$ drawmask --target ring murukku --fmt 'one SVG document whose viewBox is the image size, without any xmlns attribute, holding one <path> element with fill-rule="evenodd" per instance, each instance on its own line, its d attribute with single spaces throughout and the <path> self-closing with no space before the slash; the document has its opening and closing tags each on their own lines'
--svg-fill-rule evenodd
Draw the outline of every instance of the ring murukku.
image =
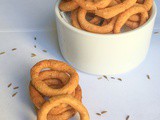
<svg viewBox="0 0 160 120">
<path fill-rule="evenodd" d="M 68 1 L 62 0 L 60 4 L 59 5 L 60 10 L 65 11 L 65 12 L 74 10 L 78 8 L 80 6 L 73 0 Z"/>
<path fill-rule="evenodd" d="M 78 113 L 79 111 L 80 117 L 80 119 L 83 120 L 90 120 L 89 115 L 87 110 L 81 102 L 70 95 L 60 95 L 58 96 L 52 97 L 51 99 L 43 104 L 41 108 L 38 112 L 37 120 L 47 120 L 47 116 L 50 110 L 53 109 L 60 104 L 64 103 L 69 105 L 74 108 Z"/>
<path fill-rule="evenodd" d="M 123 12 L 133 6 L 137 1 L 138 0 L 125 0 L 125 1 L 121 3 L 111 7 L 105 8 L 100 10 L 96 10 L 95 13 L 96 15 L 101 17 L 107 19 L 111 18 Z"/>
<path fill-rule="evenodd" d="M 140 21 L 140 17 L 137 13 L 136 15 L 132 15 L 129 19 L 131 21 L 136 22 Z"/>
<path fill-rule="evenodd" d="M 80 25 L 79 24 L 77 14 L 78 10 L 77 9 L 72 11 L 71 12 L 71 24 L 75 27 L 79 29 L 82 29 Z"/>
<path fill-rule="evenodd" d="M 80 8 L 78 12 L 78 19 L 80 24 L 82 28 L 90 32 L 97 33 L 102 33 L 100 34 L 107 33 L 108 33 L 112 31 L 114 27 L 114 25 L 116 21 L 117 18 L 115 17 L 116 18 L 112 18 L 111 22 L 108 24 L 104 26 L 99 26 L 92 24 L 86 20 L 85 15 L 86 17 L 87 11 L 84 9 Z"/>
<path fill-rule="evenodd" d="M 51 96 L 63 94 L 71 94 L 75 89 L 78 85 L 79 77 L 77 72 L 73 68 L 66 64 L 66 63 L 54 60 L 45 60 L 38 62 L 36 65 L 35 64 L 31 70 L 31 78 L 32 78 L 31 82 L 34 87 L 41 93 L 46 96 Z M 66 84 L 66 85 L 59 89 L 53 89 L 48 86 L 44 83 L 42 78 L 43 74 L 40 74 L 41 71 L 45 69 L 48 68 L 52 70 L 56 70 L 56 71 L 49 72 L 47 73 L 48 75 L 46 76 L 51 76 L 52 74 L 54 78 L 56 78 L 60 76 L 57 74 L 61 74 L 58 72 L 63 72 L 67 73 L 70 77 L 69 81 Z M 55 73 L 53 74 L 52 72 L 53 72 Z"/>
<path fill-rule="evenodd" d="M 124 24 L 127 26 L 131 29 L 134 29 L 139 27 L 139 23 L 137 22 L 129 21 L 129 20 Z"/>
<path fill-rule="evenodd" d="M 46 101 L 44 96 L 41 94 L 30 84 L 29 88 L 30 92 L 30 96 L 31 100 L 35 106 L 38 111 L 44 103 Z M 68 110 L 71 110 L 72 108 L 66 104 L 62 104 L 58 106 L 54 109 L 49 112 L 49 115 L 53 115 L 58 117 L 58 114 L 60 114 Z M 82 91 L 79 85 L 75 90 L 75 94 L 74 97 L 80 101 L 81 101 L 82 97 Z"/>
<path fill-rule="evenodd" d="M 122 27 L 126 22 L 129 18 L 131 16 L 135 14 L 136 14 L 140 13 L 141 15 L 140 25 L 142 25 L 147 21 L 148 17 L 148 13 L 145 8 L 141 5 L 134 5 L 134 6 L 130 8 L 121 14 L 119 16 L 116 22 L 114 30 L 114 33 L 120 33 L 120 31 Z"/>
<path fill-rule="evenodd" d="M 112 0 L 99 0 L 95 2 L 94 1 L 80 0 L 73 0 L 78 3 L 80 7 L 81 6 L 83 9 L 90 10 L 96 10 L 104 8 L 108 6 Z"/>
</svg>

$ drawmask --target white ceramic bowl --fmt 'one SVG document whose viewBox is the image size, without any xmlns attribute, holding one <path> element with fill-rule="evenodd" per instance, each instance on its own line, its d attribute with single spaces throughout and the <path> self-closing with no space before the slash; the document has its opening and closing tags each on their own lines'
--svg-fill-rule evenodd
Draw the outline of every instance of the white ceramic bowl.
<svg viewBox="0 0 160 120">
<path fill-rule="evenodd" d="M 61 0 L 58 0 L 55 7 L 56 18 L 58 33 L 59 44 L 60 46 L 61 52 L 63 56 L 71 65 L 80 70 L 88 73 L 100 75 L 105 74 L 109 75 L 118 74 L 124 73 L 138 66 L 144 59 L 147 53 L 149 46 L 155 20 L 157 11 L 155 2 L 152 9 L 152 10 L 150 19 L 142 26 L 134 30 L 128 32 L 117 34 L 96 34 L 77 29 L 69 24 L 61 17 L 59 8 L 58 8 L 60 1 Z"/>
</svg>

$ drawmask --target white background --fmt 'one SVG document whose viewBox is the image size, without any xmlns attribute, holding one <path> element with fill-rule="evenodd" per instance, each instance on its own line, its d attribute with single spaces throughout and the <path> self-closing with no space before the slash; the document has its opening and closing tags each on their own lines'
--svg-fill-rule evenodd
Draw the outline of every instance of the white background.
<svg viewBox="0 0 160 120">
<path fill-rule="evenodd" d="M 43 59 L 54 59 L 63 60 L 59 50 L 59 46 L 58 46 L 56 29 L 54 19 L 54 0 L 0 0 L 0 52 L 7 52 L 3 55 L 0 55 L 0 120 L 36 120 L 36 116 L 32 105 L 29 99 L 28 86 L 30 79 L 30 74 L 29 76 L 30 69 L 35 63 Z M 98 80 L 99 76 L 89 75 L 82 72 L 78 71 L 80 78 L 80 84 L 83 90 L 83 102 L 88 109 L 90 114 L 91 120 L 125 120 L 126 116 L 130 114 L 130 120 L 160 120 L 160 48 L 160 34 L 153 34 L 150 48 L 147 56 L 144 62 L 137 68 L 125 74 L 113 76 L 116 78 L 120 77 L 123 81 L 114 80 L 110 78 L 112 76 L 108 76 L 109 81 L 105 79 Z M 160 32 L 160 6 L 160 1 L 156 0 L 158 8 L 158 13 L 155 25 L 154 32 Z M 97 116 L 96 113 L 107 109 L 107 113 L 101 116 Z M 12 98 L 12 93 L 19 92 L 16 96 Z M 37 56 L 33 58 L 31 57 L 31 53 L 35 53 Z M 152 80 L 148 80 L 146 76 L 148 73 Z M 14 90 L 12 89 L 17 86 L 19 86 L 19 90 Z M 13 85 L 9 88 L 7 87 L 10 82 Z M 12 51 L 11 48 L 17 48 L 17 51 Z M 42 52 L 44 49 L 48 51 L 47 53 Z M 34 39 L 35 35 L 37 38 L 36 42 Z M 35 44 L 38 48 L 33 48 Z M 47 30 L 54 30 L 51 32 Z"/>
</svg>

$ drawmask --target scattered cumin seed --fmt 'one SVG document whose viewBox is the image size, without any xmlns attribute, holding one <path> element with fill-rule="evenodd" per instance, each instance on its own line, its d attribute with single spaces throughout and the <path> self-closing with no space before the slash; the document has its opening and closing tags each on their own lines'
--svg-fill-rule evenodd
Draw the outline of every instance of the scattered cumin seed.
<svg viewBox="0 0 160 120">
<path fill-rule="evenodd" d="M 13 48 L 12 51 L 18 50 L 17 49 L 17 48 Z"/>
<path fill-rule="evenodd" d="M 159 34 L 160 32 L 154 32 L 154 34 Z"/>
<path fill-rule="evenodd" d="M 32 52 L 31 57 L 35 57 L 37 55 L 33 53 Z"/>
<path fill-rule="evenodd" d="M 150 81 L 150 75 L 147 75 L 147 77 Z"/>
<path fill-rule="evenodd" d="M 99 77 L 98 80 L 102 79 L 102 77 Z"/>
<path fill-rule="evenodd" d="M 5 54 L 5 52 L 0 52 L 0 55 Z"/>
<path fill-rule="evenodd" d="M 36 48 L 36 45 L 33 46 Z"/>
<path fill-rule="evenodd" d="M 111 77 L 111 79 L 115 79 L 115 77 Z"/>
<path fill-rule="evenodd" d="M 15 87 L 12 89 L 18 89 L 20 87 Z"/>
<path fill-rule="evenodd" d="M 117 78 L 117 80 L 122 81 L 122 79 L 121 78 Z"/>
<path fill-rule="evenodd" d="M 42 50 L 43 52 L 47 52 L 47 50 Z"/>
<path fill-rule="evenodd" d="M 108 80 L 108 77 L 105 75 L 103 75 L 104 78 Z"/>
<path fill-rule="evenodd" d="M 96 113 L 96 115 L 101 116 L 101 114 L 100 113 Z"/>
<path fill-rule="evenodd" d="M 8 86 L 8 88 L 11 87 L 12 83 L 11 82 Z"/>
<path fill-rule="evenodd" d="M 17 92 L 13 94 L 12 97 L 16 96 L 18 92 Z"/>
<path fill-rule="evenodd" d="M 107 113 L 107 111 L 102 111 L 101 114 L 103 114 Z"/>
<path fill-rule="evenodd" d="M 127 114 L 126 120 L 129 120 L 130 116 L 128 115 Z"/>
<path fill-rule="evenodd" d="M 34 36 L 34 40 L 37 40 L 36 36 L 35 38 Z"/>
</svg>

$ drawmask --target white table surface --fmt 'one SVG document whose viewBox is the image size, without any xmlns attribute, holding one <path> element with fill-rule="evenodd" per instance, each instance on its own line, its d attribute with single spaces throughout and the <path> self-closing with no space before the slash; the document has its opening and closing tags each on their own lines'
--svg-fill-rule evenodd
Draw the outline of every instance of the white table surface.
<svg viewBox="0 0 160 120">
<path fill-rule="evenodd" d="M 0 25 L 1 26 L 0 31 L 0 52 L 4 52 L 6 53 L 0 56 L 0 120 L 36 120 L 36 116 L 34 111 L 33 106 L 29 99 L 28 86 L 30 79 L 30 68 L 37 62 L 44 59 L 52 59 L 63 60 L 59 50 L 57 39 L 56 29 L 54 25 L 53 33 L 45 30 L 48 29 L 52 29 L 51 25 L 54 20 L 54 15 L 52 14 L 53 10 L 51 3 L 51 0 L 47 0 L 45 6 L 50 12 L 48 18 L 38 21 L 41 16 L 39 12 L 40 7 L 44 7 L 40 3 L 35 5 L 37 5 L 36 11 L 39 16 L 30 15 L 30 13 L 26 6 L 24 12 L 25 18 L 19 16 L 19 14 L 12 14 L 13 10 L 7 10 L 5 6 L 11 6 L 16 3 L 13 3 L 8 0 L 2 0 L 0 3 L 0 12 L 1 10 L 0 17 L 1 18 Z M 137 68 L 125 74 L 113 76 L 116 78 L 122 78 L 122 81 L 112 79 L 108 75 L 109 81 L 104 78 L 100 80 L 97 79 L 102 76 L 97 76 L 86 74 L 82 72 L 78 71 L 80 78 L 80 84 L 83 90 L 83 102 L 89 111 L 91 120 L 125 120 L 126 116 L 130 115 L 130 120 L 160 120 L 160 73 L 159 75 L 160 67 L 160 34 L 153 34 L 151 43 L 149 51 L 147 56 L 144 62 Z M 155 25 L 154 32 L 160 32 L 160 14 L 158 13 Z M 107 110 L 108 112 L 100 117 L 95 114 L 104 110 Z M 158 8 L 158 11 L 160 11 L 160 1 L 156 0 Z M 9 15 L 8 16 L 4 16 L 2 11 L 6 11 Z M 20 7 L 16 7 L 17 11 L 25 8 L 18 6 Z M 149 74 L 151 78 L 149 81 L 145 75 Z M 26 4 L 30 5 L 31 0 L 21 4 Z M 34 53 L 38 56 L 34 57 L 31 57 L 31 53 Z M 11 95 L 18 91 L 18 94 L 14 97 Z M 15 90 L 14 91 L 13 87 L 19 86 L 19 89 Z M 11 83 L 13 84 L 10 88 L 6 87 Z M 12 51 L 13 47 L 18 49 L 16 51 Z M 31 17 L 32 23 L 29 21 L 28 17 Z M 47 50 L 47 53 L 46 53 L 41 50 Z M 35 42 L 34 37 L 38 37 Z M 35 44 L 38 48 L 33 48 Z M 42 0 L 38 1 L 44 4 Z M 24 21 L 23 24 L 19 21 Z M 46 17 L 48 15 L 43 15 Z"/>
</svg>

